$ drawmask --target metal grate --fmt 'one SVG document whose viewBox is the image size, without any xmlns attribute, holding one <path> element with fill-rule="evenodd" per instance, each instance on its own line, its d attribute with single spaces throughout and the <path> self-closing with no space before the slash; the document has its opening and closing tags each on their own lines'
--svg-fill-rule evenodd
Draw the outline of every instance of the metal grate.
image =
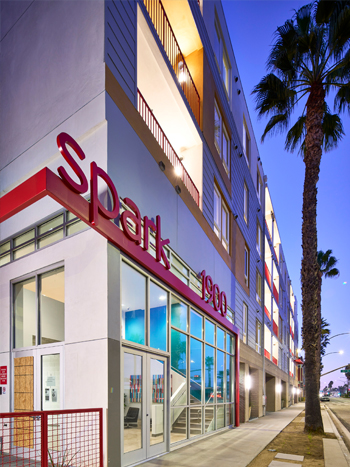
<svg viewBox="0 0 350 467">
<path fill-rule="evenodd" d="M 102 409 L 84 409 L 82 410 L 69 410 L 45 412 L 15 413 L 0 414 L 0 467 L 58 467 L 103 467 Z"/>
</svg>

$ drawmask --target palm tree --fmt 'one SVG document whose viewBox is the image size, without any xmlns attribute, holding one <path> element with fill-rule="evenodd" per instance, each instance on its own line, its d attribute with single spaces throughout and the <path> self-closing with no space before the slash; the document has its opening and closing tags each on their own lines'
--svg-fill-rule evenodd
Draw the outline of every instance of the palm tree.
<svg viewBox="0 0 350 467">
<path fill-rule="evenodd" d="M 330 325 L 322 318 L 321 311 L 321 298 L 322 280 L 323 276 L 326 278 L 335 278 L 339 276 L 339 270 L 335 267 L 338 261 L 332 254 L 332 250 L 328 250 L 324 253 L 321 249 L 317 254 L 317 261 L 319 269 L 318 272 L 318 317 L 320 329 L 319 346 L 320 350 L 319 353 L 320 357 L 319 362 L 319 378 L 321 373 L 322 367 L 322 357 L 325 352 L 325 348 L 329 341 L 327 333 L 327 327 L 325 327 Z"/>
<path fill-rule="evenodd" d="M 303 346 L 305 353 L 305 392 L 306 396 L 305 417 L 305 431 L 323 431 L 323 427 L 318 393 L 319 345 L 320 327 L 318 317 L 318 278 L 316 213 L 317 199 L 317 190 L 322 152 L 335 148 L 344 134 L 341 120 L 337 114 L 331 115 L 326 99 L 331 89 L 335 91 L 335 111 L 340 112 L 350 109 L 350 53 L 349 49 L 350 27 L 350 1 L 330 1 L 320 0 L 315 4 L 308 4 L 296 11 L 293 18 L 277 29 L 274 42 L 267 63 L 268 73 L 253 90 L 256 95 L 256 107 L 259 116 L 270 116 L 261 140 L 268 134 L 285 131 L 289 128 L 293 112 L 299 105 L 304 104 L 301 115 L 287 133 L 286 149 L 292 151 L 299 147 L 305 166 L 305 175 L 303 196 L 302 251 L 301 273 L 303 324 L 302 328 Z"/>
</svg>

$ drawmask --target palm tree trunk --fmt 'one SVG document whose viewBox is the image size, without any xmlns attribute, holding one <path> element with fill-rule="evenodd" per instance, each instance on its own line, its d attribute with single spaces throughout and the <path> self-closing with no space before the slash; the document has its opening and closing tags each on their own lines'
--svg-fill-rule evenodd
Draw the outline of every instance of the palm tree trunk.
<svg viewBox="0 0 350 467">
<path fill-rule="evenodd" d="M 318 366 L 318 392 L 320 389 L 320 385 L 321 363 L 321 337 L 322 329 L 321 322 L 322 324 L 321 309 L 321 298 L 322 278 L 322 274 L 319 270 L 318 273 L 318 289 L 317 294 L 318 308 L 317 312 L 318 318 L 318 329 L 319 335 L 317 339 L 317 355 L 319 355 Z"/>
<path fill-rule="evenodd" d="M 305 174 L 302 212 L 303 216 L 302 231 L 302 266 L 301 271 L 303 324 L 302 328 L 303 346 L 305 353 L 305 392 L 306 396 L 305 411 L 305 431 L 323 431 L 323 426 L 319 398 L 319 370 L 320 348 L 318 341 L 320 333 L 318 315 L 318 285 L 317 240 L 316 210 L 317 204 L 317 184 L 319 176 L 323 137 L 322 124 L 325 93 L 321 84 L 312 86 L 307 104 L 305 150 L 304 160 L 305 166 Z"/>
</svg>

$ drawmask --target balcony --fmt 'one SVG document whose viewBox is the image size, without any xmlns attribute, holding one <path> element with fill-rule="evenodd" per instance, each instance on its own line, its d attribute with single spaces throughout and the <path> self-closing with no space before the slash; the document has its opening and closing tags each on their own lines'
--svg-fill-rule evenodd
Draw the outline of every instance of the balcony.
<svg viewBox="0 0 350 467">
<path fill-rule="evenodd" d="M 172 27 L 161 0 L 142 0 L 150 17 L 167 56 L 194 115 L 200 126 L 200 95 L 195 85 L 188 66 Z M 175 10 L 172 2 L 168 2 L 168 7 L 172 13 L 181 10 L 185 4 L 177 3 Z M 190 10 L 186 16 L 192 16 Z"/>
<path fill-rule="evenodd" d="M 198 206 L 202 210 L 203 174 L 203 142 L 200 133 L 180 87 L 179 79 L 173 73 L 162 46 L 156 38 L 157 34 L 151 23 L 151 17 L 143 4 L 138 4 L 137 57 L 137 67 L 138 109 L 149 128 L 176 170 L 176 176 L 182 179 Z M 160 15 L 159 11 L 163 11 L 158 0 L 147 0 L 146 3 L 155 22 L 160 24 L 160 17 L 167 24 L 165 19 L 170 20 L 169 16 Z M 165 47 L 170 48 L 167 36 L 169 29 L 165 26 L 159 26 L 162 37 L 164 32 Z M 197 41 L 195 46 L 202 47 Z M 184 2 L 180 1 L 179 6 Z M 185 2 L 188 8 L 188 2 Z"/>
<path fill-rule="evenodd" d="M 200 201 L 199 192 L 174 149 L 165 135 L 157 120 L 138 89 L 138 111 L 167 157 L 171 163 L 196 203 L 199 207 Z"/>
</svg>

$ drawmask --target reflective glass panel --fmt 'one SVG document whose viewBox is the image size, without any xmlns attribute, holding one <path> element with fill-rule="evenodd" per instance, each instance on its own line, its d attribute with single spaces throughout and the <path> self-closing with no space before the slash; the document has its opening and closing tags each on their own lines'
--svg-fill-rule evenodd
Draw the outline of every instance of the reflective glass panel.
<svg viewBox="0 0 350 467">
<path fill-rule="evenodd" d="M 219 429 L 224 427 L 225 425 L 225 419 L 224 421 L 225 415 L 225 407 L 223 406 L 218 406 L 217 408 L 217 412 L 216 417 L 217 415 L 216 425 L 216 429 Z"/>
<path fill-rule="evenodd" d="M 214 345 L 215 335 L 215 327 L 213 323 L 207 320 L 205 320 L 205 341 L 213 345 Z"/>
<path fill-rule="evenodd" d="M 227 333 L 226 338 L 226 351 L 229 353 L 234 353 L 232 352 L 233 348 L 233 340 L 231 335 Z"/>
<path fill-rule="evenodd" d="M 2 255 L 4 256 L 0 257 L 0 266 L 2 266 L 10 262 L 10 254 L 6 254 L 8 255 Z"/>
<path fill-rule="evenodd" d="M 233 404 L 229 404 L 227 405 L 226 406 L 226 426 L 233 425 L 233 410 L 234 406 Z"/>
<path fill-rule="evenodd" d="M 32 243 L 28 244 L 25 246 L 14 251 L 13 254 L 13 259 L 15 260 L 20 258 L 30 253 L 35 251 L 35 245 L 33 241 Z"/>
<path fill-rule="evenodd" d="M 213 403 L 214 399 L 214 348 L 208 345 L 205 345 L 205 403 Z"/>
<path fill-rule="evenodd" d="M 17 237 L 13 239 L 13 246 L 16 247 L 30 240 L 30 239 L 34 239 L 35 234 L 35 230 L 33 229 L 29 231 L 28 231 Z"/>
<path fill-rule="evenodd" d="M 142 405 L 143 401 L 142 396 L 143 392 L 142 357 L 134 354 L 124 353 L 124 390 L 122 403 L 124 407 L 124 453 L 136 450 L 142 448 Z"/>
<path fill-rule="evenodd" d="M 187 313 L 188 307 L 178 299 L 174 296 L 172 296 L 171 301 L 171 325 L 176 327 L 184 331 L 187 331 Z"/>
<path fill-rule="evenodd" d="M 167 305 L 168 301 L 167 299 L 168 295 L 166 291 L 154 283 L 150 281 L 150 346 L 157 349 L 165 351 L 167 350 Z"/>
<path fill-rule="evenodd" d="M 165 396 L 165 386 L 164 363 L 163 361 L 150 358 L 151 384 L 152 385 L 150 393 L 151 397 L 151 423 L 150 444 L 153 445 L 160 443 L 164 441 L 164 418 L 165 412 L 164 408 Z"/>
<path fill-rule="evenodd" d="M 122 265 L 122 338 L 140 344 L 145 345 L 145 318 L 146 296 L 146 278 L 132 267 L 123 262 Z"/>
<path fill-rule="evenodd" d="M 191 331 L 190 331 L 192 335 L 201 339 L 202 339 L 203 329 L 203 320 L 202 316 L 197 313 L 193 310 L 191 308 Z"/>
<path fill-rule="evenodd" d="M 202 351 L 203 343 L 193 338 L 191 338 L 190 341 L 190 404 L 200 404 L 202 400 Z"/>
<path fill-rule="evenodd" d="M 216 368 L 217 374 L 217 387 L 216 391 L 217 397 L 217 402 L 219 403 L 223 403 L 224 401 L 224 380 L 225 376 L 224 371 L 224 363 L 225 365 L 224 357 L 224 353 L 218 350 L 217 351 L 217 364 Z"/>
<path fill-rule="evenodd" d="M 218 326 L 217 328 L 217 347 L 223 350 L 224 350 L 224 340 L 225 332 L 221 329 Z"/>
<path fill-rule="evenodd" d="M 35 278 L 33 278 L 14 285 L 14 328 L 15 338 L 14 347 L 17 348 L 32 346 L 37 344 L 36 338 L 37 334 L 36 307 L 36 282 Z"/>
<path fill-rule="evenodd" d="M 8 251 L 9 249 L 10 251 L 10 241 L 9 241 L 5 243 L 4 242 L 1 246 L 0 244 L 0 254 L 2 254 Z"/>
<path fill-rule="evenodd" d="M 63 224 L 63 214 L 62 214 L 52 219 L 45 223 L 38 226 L 38 234 L 40 235 L 53 229 Z"/>
<path fill-rule="evenodd" d="M 83 230 L 87 228 L 87 227 L 86 223 L 82 221 L 78 221 L 67 226 L 66 230 L 66 234 L 67 236 L 72 235 Z"/>
<path fill-rule="evenodd" d="M 187 370 L 186 366 L 187 346 L 187 336 L 180 332 L 173 329 L 171 331 L 171 377 L 172 381 L 171 388 L 171 406 L 179 405 L 183 405 L 187 404 Z"/>
<path fill-rule="evenodd" d="M 215 410 L 214 406 L 208 406 L 208 404 L 205 408 L 205 432 L 210 432 L 215 430 Z"/>
<path fill-rule="evenodd" d="M 226 354 L 226 401 L 231 403 L 232 399 L 232 392 L 233 380 L 232 365 L 233 359 L 231 356 Z"/>
<path fill-rule="evenodd" d="M 170 417 L 170 421 L 171 433 L 170 440 L 171 444 L 187 439 L 187 408 L 178 407 L 178 408 L 171 409 Z"/>
<path fill-rule="evenodd" d="M 62 239 L 63 239 L 63 229 L 61 229 L 56 231 L 51 234 L 47 235 L 43 237 L 38 240 L 38 247 L 39 249 L 58 241 Z"/>
<path fill-rule="evenodd" d="M 60 354 L 53 354 L 51 355 L 44 355 L 41 357 L 42 361 L 42 410 L 56 410 L 60 409 Z"/>
<path fill-rule="evenodd" d="M 192 437 L 197 436 L 202 434 L 202 411 L 203 411 L 202 407 L 192 407 L 194 408 L 190 408 L 190 437 Z"/>
<path fill-rule="evenodd" d="M 40 286 L 40 308 L 41 330 L 41 335 L 40 344 L 46 344 L 64 341 L 64 325 L 65 321 L 64 308 L 65 301 L 64 288 L 64 270 L 62 267 L 39 276 Z"/>
</svg>

